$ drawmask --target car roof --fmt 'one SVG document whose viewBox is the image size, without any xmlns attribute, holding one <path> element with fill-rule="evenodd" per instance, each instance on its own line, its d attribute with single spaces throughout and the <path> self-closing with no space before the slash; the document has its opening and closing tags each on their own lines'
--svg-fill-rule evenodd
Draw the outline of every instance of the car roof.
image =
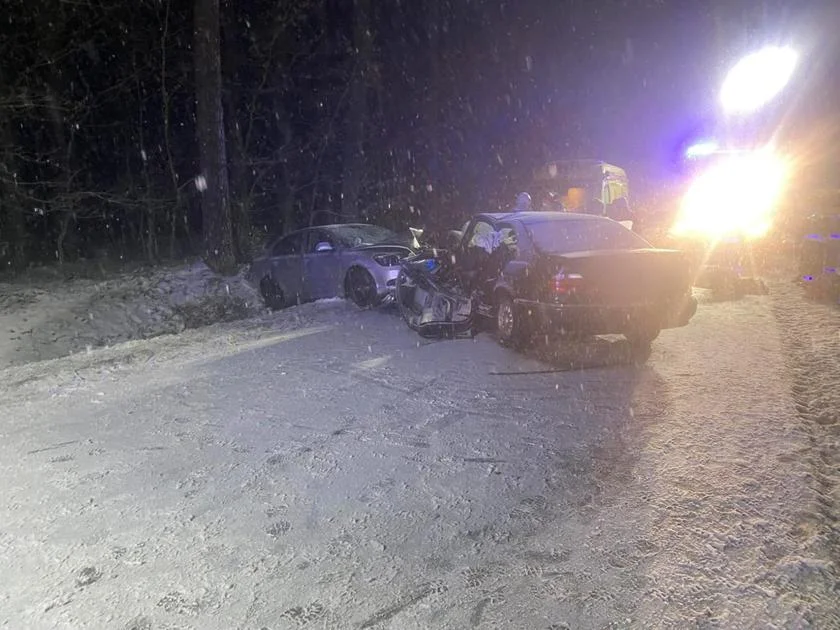
<svg viewBox="0 0 840 630">
<path fill-rule="evenodd" d="M 510 220 L 514 219 L 526 224 L 530 224 L 551 221 L 572 221 L 577 220 L 596 221 L 610 220 L 605 217 L 588 214 L 568 212 L 546 211 L 527 211 L 525 212 L 487 213 L 482 213 L 477 217 L 486 217 L 494 221 Z"/>
<path fill-rule="evenodd" d="M 344 223 L 321 225 L 310 226 L 310 228 L 304 228 L 307 229 L 332 229 L 344 227 L 382 227 L 377 225 L 369 223 L 357 223 Z"/>
<path fill-rule="evenodd" d="M 375 224 L 365 223 L 342 223 L 338 224 L 315 225 L 297 229 L 286 234 L 273 234 L 267 239 L 270 244 L 284 238 L 297 236 L 313 230 L 322 229 L 328 230 L 343 227 L 369 227 L 367 226 L 382 227 Z"/>
</svg>

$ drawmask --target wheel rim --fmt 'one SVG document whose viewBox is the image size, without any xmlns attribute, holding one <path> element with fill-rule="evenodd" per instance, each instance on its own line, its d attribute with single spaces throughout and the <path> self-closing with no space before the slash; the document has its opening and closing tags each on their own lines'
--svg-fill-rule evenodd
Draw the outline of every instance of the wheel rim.
<svg viewBox="0 0 840 630">
<path fill-rule="evenodd" d="M 498 329 L 503 338 L 509 338 L 513 335 L 514 321 L 513 307 L 511 301 L 505 300 L 498 306 L 497 323 Z"/>
<path fill-rule="evenodd" d="M 349 279 L 350 296 L 353 302 L 360 306 L 367 306 L 373 302 L 375 294 L 375 288 L 373 284 L 373 280 L 369 273 L 359 269 L 355 269 L 351 271 Z"/>
</svg>

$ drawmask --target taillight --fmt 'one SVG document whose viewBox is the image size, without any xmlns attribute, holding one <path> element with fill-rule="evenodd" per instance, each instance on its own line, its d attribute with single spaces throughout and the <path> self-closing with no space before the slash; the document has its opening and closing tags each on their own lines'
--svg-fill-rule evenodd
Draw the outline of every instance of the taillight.
<svg viewBox="0 0 840 630">
<path fill-rule="evenodd" d="M 570 273 L 561 270 L 552 280 L 551 291 L 556 296 L 565 296 L 574 294 L 582 287 L 583 275 L 576 273 Z"/>
</svg>

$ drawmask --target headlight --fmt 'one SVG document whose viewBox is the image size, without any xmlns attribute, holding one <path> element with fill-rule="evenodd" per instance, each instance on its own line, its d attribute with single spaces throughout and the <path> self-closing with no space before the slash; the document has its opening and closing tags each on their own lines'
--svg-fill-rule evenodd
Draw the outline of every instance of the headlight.
<svg viewBox="0 0 840 630">
<path fill-rule="evenodd" d="M 401 256 L 397 254 L 379 254 L 372 257 L 375 262 L 382 266 L 387 267 L 391 267 L 400 265 Z"/>
<path fill-rule="evenodd" d="M 788 163 L 770 150 L 763 150 L 728 156 L 718 161 L 694 181 L 683 199 L 676 221 L 671 231 L 676 236 L 696 236 L 718 239 L 728 236 L 738 236 L 750 239 L 763 237 L 771 228 L 774 214 L 788 175 Z"/>
</svg>

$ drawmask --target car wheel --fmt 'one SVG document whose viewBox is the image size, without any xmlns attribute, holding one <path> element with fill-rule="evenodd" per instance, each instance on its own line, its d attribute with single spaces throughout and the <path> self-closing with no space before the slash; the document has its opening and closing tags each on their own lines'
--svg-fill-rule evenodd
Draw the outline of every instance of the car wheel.
<svg viewBox="0 0 840 630">
<path fill-rule="evenodd" d="M 260 282 L 260 291 L 266 305 L 270 310 L 279 310 L 285 307 L 285 296 L 281 288 L 277 285 L 275 281 L 269 277 L 265 277 Z"/>
<path fill-rule="evenodd" d="M 377 298 L 377 294 L 376 283 L 372 276 L 367 270 L 360 267 L 353 267 L 348 270 L 345 282 L 345 295 L 360 308 L 368 308 L 376 304 Z"/>
<path fill-rule="evenodd" d="M 660 334 L 660 329 L 655 327 L 641 327 L 624 333 L 624 335 L 628 342 L 634 359 L 644 361 L 650 356 L 653 342 Z"/>
<path fill-rule="evenodd" d="M 498 340 L 503 345 L 520 349 L 525 346 L 528 339 L 525 323 L 522 318 L 511 297 L 504 292 L 498 299 L 496 317 L 496 325 Z"/>
<path fill-rule="evenodd" d="M 740 278 L 732 273 L 724 271 L 718 274 L 714 279 L 711 286 L 713 296 L 718 300 L 731 300 L 743 297 L 743 284 Z"/>
</svg>

